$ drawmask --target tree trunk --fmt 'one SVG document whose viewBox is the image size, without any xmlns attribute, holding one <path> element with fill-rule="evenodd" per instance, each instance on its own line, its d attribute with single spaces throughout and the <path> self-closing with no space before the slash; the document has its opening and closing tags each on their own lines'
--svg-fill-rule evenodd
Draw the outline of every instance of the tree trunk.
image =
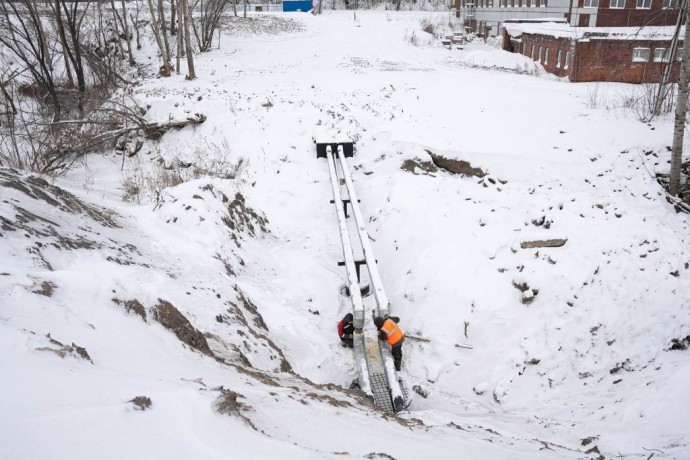
<svg viewBox="0 0 690 460">
<path fill-rule="evenodd" d="M 161 24 L 161 33 L 163 37 L 165 49 L 169 62 L 171 55 L 168 37 L 166 20 L 165 20 L 163 0 L 158 0 L 159 13 Z"/>
<path fill-rule="evenodd" d="M 171 9 L 170 28 L 170 32 L 171 36 L 175 36 L 177 32 L 176 31 L 176 27 L 175 23 L 176 17 L 176 4 L 175 0 L 170 0 Z"/>
<path fill-rule="evenodd" d="M 74 86 L 74 81 L 71 69 L 70 62 L 68 54 L 68 48 L 60 6 L 60 0 L 56 0 L 55 5 L 55 17 L 58 33 L 60 40 L 65 67 L 69 85 L 72 89 Z"/>
<path fill-rule="evenodd" d="M 130 18 L 132 21 L 136 36 L 137 48 L 139 50 L 142 48 L 140 40 L 140 34 L 137 21 L 134 16 L 130 14 Z"/>
<path fill-rule="evenodd" d="M 136 64 L 133 57 L 131 39 L 128 23 L 126 11 L 125 0 L 121 0 L 123 16 L 122 17 L 124 25 L 123 25 L 127 43 L 127 49 L 129 62 L 129 66 L 132 67 Z"/>
<path fill-rule="evenodd" d="M 101 49 L 105 49 L 105 43 L 107 43 L 107 40 L 105 36 L 105 28 L 103 22 L 103 17 L 101 5 L 100 1 L 96 2 L 98 14 L 98 24 L 100 32 L 100 35 L 98 35 L 98 44 Z"/>
<path fill-rule="evenodd" d="M 238 16 L 237 11 L 237 0 L 231 0 L 233 5 L 233 10 L 235 18 L 236 17 Z"/>
<path fill-rule="evenodd" d="M 43 28 L 43 23 L 40 19 L 40 14 L 36 4 L 36 0 L 32 0 L 26 3 L 31 3 L 32 7 L 32 17 L 35 13 L 35 23 L 37 28 L 40 33 L 44 38 L 41 42 L 44 48 L 43 51 L 43 55 L 45 58 L 45 64 L 50 70 L 52 73 L 53 69 L 52 64 L 53 64 L 50 53 L 50 50 L 48 46 L 48 39 L 46 34 Z"/>
<path fill-rule="evenodd" d="M 9 105 L 12 113 L 13 115 L 17 115 L 17 110 L 12 98 L 5 88 L 4 84 L 1 80 L 0 83 L 0 91 L 3 95 L 3 96 Z"/>
<path fill-rule="evenodd" d="M 183 34 L 182 30 L 183 18 L 183 11 L 181 1 L 183 0 L 178 0 L 177 12 L 178 26 L 177 41 L 176 64 L 176 73 L 179 74 L 180 72 L 180 61 L 182 53 L 182 49 L 183 45 L 182 44 Z"/>
<path fill-rule="evenodd" d="M 243 14 L 244 18 L 247 18 L 247 0 L 244 0 L 244 6 L 243 4 L 244 9 Z"/>
<path fill-rule="evenodd" d="M 190 28 L 191 14 L 188 3 L 188 0 L 181 0 L 182 5 L 184 10 L 184 36 L 187 59 L 188 69 L 188 74 L 186 78 L 189 80 L 193 80 L 196 79 L 193 58 L 193 52 L 191 44 Z"/>
<path fill-rule="evenodd" d="M 62 6 L 71 43 L 71 53 L 68 47 L 68 54 L 72 62 L 77 81 L 77 86 L 79 91 L 78 100 L 79 118 L 84 117 L 84 96 L 86 92 L 86 82 L 85 71 L 83 63 L 80 35 L 82 21 L 88 8 L 88 1 L 84 10 L 80 12 L 79 3 L 73 2 L 68 6 L 65 0 L 62 0 Z"/>
<path fill-rule="evenodd" d="M 110 0 L 111 7 L 113 14 L 113 21 L 117 38 L 117 44 L 121 54 L 124 58 L 125 53 L 121 41 L 118 22 L 118 16 L 116 8 L 114 2 L 114 0 Z"/>
<path fill-rule="evenodd" d="M 171 67 L 168 56 L 166 55 L 165 50 L 158 25 L 157 19 L 155 15 L 155 11 L 153 5 L 152 0 L 148 0 L 149 10 L 150 8 L 151 22 L 152 27 L 163 61 L 163 66 L 161 69 L 160 74 L 163 76 L 170 76 Z"/>
<path fill-rule="evenodd" d="M 690 22 L 686 23 L 685 37 L 683 45 L 681 66 L 678 87 L 678 93 L 676 106 L 674 130 L 672 150 L 669 192 L 672 196 L 678 196 L 680 189 L 680 180 L 683 149 L 683 144 L 689 91 L 690 63 Z M 686 0 L 683 7 L 687 17 L 690 7 L 690 1 Z"/>
</svg>

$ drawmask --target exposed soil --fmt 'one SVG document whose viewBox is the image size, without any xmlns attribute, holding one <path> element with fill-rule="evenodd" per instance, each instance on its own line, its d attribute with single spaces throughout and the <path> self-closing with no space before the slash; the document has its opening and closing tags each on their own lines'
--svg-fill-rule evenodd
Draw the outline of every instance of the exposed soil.
<svg viewBox="0 0 690 460">
<path fill-rule="evenodd" d="M 437 173 L 438 169 L 434 163 L 417 159 L 408 159 L 403 162 L 401 168 L 402 170 L 410 172 L 414 174 L 420 174 L 419 170 L 423 174 Z"/>
<path fill-rule="evenodd" d="M 429 150 L 425 150 L 431 157 L 433 164 L 437 167 L 453 174 L 459 174 L 467 176 L 473 176 L 481 178 L 485 176 L 487 173 L 481 169 L 473 167 L 469 162 L 463 160 L 449 159 L 434 153 Z"/>
<path fill-rule="evenodd" d="M 178 338 L 182 342 L 194 349 L 209 356 L 213 356 L 205 337 L 201 332 L 194 328 L 184 315 L 168 301 L 159 298 L 158 303 L 153 309 L 153 318 L 166 328 L 172 331 Z"/>
<path fill-rule="evenodd" d="M 70 345 L 65 345 L 51 337 L 49 332 L 46 337 L 49 339 L 51 345 L 58 348 L 49 347 L 51 346 L 37 348 L 36 351 L 45 351 L 54 353 L 64 359 L 65 357 L 70 356 L 77 357 L 88 361 L 94 364 L 86 349 L 73 343 Z"/>
<path fill-rule="evenodd" d="M 147 318 L 146 311 L 144 306 L 136 299 L 129 300 L 123 301 L 113 297 L 112 301 L 118 305 L 123 306 L 127 312 L 132 312 L 137 315 L 141 317 L 145 322 Z"/>
<path fill-rule="evenodd" d="M 221 414 L 228 415 L 240 418 L 246 422 L 249 426 L 258 431 L 256 427 L 249 418 L 246 413 L 252 410 L 252 408 L 246 404 L 238 400 L 238 398 L 245 398 L 240 394 L 231 390 L 221 389 L 221 394 L 215 402 L 216 411 Z"/>
<path fill-rule="evenodd" d="M 94 220 L 106 227 L 115 228 L 120 228 L 114 219 L 114 213 L 92 205 L 87 205 L 70 193 L 58 187 L 51 185 L 41 177 L 31 176 L 25 178 L 17 171 L 10 169 L 0 170 L 0 186 L 16 189 L 34 199 L 44 201 L 49 205 L 71 214 L 86 214 Z"/>
</svg>

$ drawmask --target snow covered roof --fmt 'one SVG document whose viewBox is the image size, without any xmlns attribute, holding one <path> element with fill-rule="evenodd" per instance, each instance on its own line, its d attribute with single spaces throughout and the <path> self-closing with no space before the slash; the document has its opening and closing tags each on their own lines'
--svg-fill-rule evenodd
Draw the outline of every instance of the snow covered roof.
<svg viewBox="0 0 690 460">
<path fill-rule="evenodd" d="M 508 19 L 504 21 L 504 24 L 527 23 L 549 23 L 547 22 L 556 23 L 567 23 L 567 20 L 564 18 L 545 17 L 541 18 L 518 18 Z"/>
<path fill-rule="evenodd" d="M 675 26 L 620 27 L 573 27 L 568 24 L 551 22 L 547 23 L 503 23 L 508 34 L 512 37 L 518 37 L 523 34 L 530 34 L 551 36 L 557 38 L 566 38 L 576 40 L 656 40 L 663 41 L 672 39 L 675 31 Z"/>
</svg>

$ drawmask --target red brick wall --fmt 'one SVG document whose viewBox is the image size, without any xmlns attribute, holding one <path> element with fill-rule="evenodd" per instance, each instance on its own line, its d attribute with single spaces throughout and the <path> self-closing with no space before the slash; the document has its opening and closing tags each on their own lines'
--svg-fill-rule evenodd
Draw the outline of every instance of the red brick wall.
<svg viewBox="0 0 690 460">
<path fill-rule="evenodd" d="M 523 34 L 520 38 L 522 41 L 519 46 L 519 50 L 513 50 L 530 58 L 531 54 L 532 45 L 535 45 L 535 56 L 534 60 L 540 62 L 547 72 L 554 74 L 560 77 L 568 76 L 570 69 L 565 69 L 565 60 L 566 52 L 571 52 L 571 62 L 574 48 L 569 39 L 563 38 L 558 38 L 547 36 Z M 510 50 L 511 46 L 509 38 L 505 32 L 503 44 L 503 49 Z M 560 67 L 557 67 L 557 59 L 559 49 L 562 53 L 562 59 Z M 542 59 L 539 61 L 539 47 L 542 47 Z M 546 52 L 547 48 L 549 51 L 548 61 L 546 61 Z M 527 46 L 523 54 L 523 45 Z"/>
<path fill-rule="evenodd" d="M 610 9 L 610 0 L 599 0 L 599 7 L 597 13 L 596 27 L 629 27 L 651 25 L 675 25 L 678 17 L 678 9 L 662 9 L 663 0 L 652 0 L 651 9 L 636 9 L 636 0 L 625 0 L 625 7 L 621 9 Z"/>
<path fill-rule="evenodd" d="M 664 63 L 654 62 L 654 48 L 670 48 L 670 41 L 592 40 L 574 43 L 569 39 L 538 35 L 521 34 L 519 45 L 511 41 L 507 33 L 504 33 L 503 50 L 517 52 L 531 58 L 533 45 L 535 48 L 534 60 L 539 61 L 539 46 L 543 48 L 541 63 L 545 70 L 560 77 L 567 77 L 573 82 L 603 81 L 633 83 L 654 83 L 660 80 Z M 644 63 L 632 62 L 633 48 L 649 48 L 649 61 Z M 679 63 L 675 62 L 670 81 L 677 81 L 680 68 Z M 570 52 L 570 61 L 566 70 L 565 66 L 566 52 Z M 562 52 L 561 66 L 557 67 L 558 50 Z M 549 49 L 549 57 L 546 63 L 546 49 Z"/>
<path fill-rule="evenodd" d="M 654 62 L 654 48 L 668 48 L 671 42 L 649 41 L 640 41 L 592 40 L 587 42 L 578 42 L 570 77 L 570 81 L 611 81 L 631 83 L 651 83 L 660 81 L 662 71 L 664 63 Z M 632 62 L 633 48 L 649 48 L 649 61 L 642 63 Z M 675 62 L 671 80 L 676 82 L 679 74 L 679 63 Z"/>
</svg>

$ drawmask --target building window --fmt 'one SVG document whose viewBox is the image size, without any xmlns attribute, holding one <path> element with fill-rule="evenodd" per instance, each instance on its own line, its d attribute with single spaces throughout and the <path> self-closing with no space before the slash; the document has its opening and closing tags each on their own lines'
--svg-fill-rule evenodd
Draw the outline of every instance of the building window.
<svg viewBox="0 0 690 460">
<path fill-rule="evenodd" d="M 549 55 L 549 50 L 547 47 L 545 51 L 544 65 L 548 65 Z"/>
<path fill-rule="evenodd" d="M 570 52 L 566 52 L 565 57 L 565 61 L 563 67 L 564 69 L 568 69 L 569 65 L 570 56 Z"/>
<path fill-rule="evenodd" d="M 540 7 L 544 7 L 548 6 L 545 4 L 547 4 L 547 0 L 539 0 L 539 5 Z"/>
<path fill-rule="evenodd" d="M 625 7 L 625 0 L 611 0 L 610 4 L 610 8 L 621 9 Z"/>
<path fill-rule="evenodd" d="M 584 0 L 584 7 L 587 8 L 598 8 L 599 0 Z M 652 0 L 648 0 L 650 1 Z"/>
<path fill-rule="evenodd" d="M 650 9 L 651 7 L 651 0 L 637 0 L 636 4 L 636 8 L 639 9 Z"/>
<path fill-rule="evenodd" d="M 532 45 L 531 50 L 531 56 L 530 56 L 533 61 L 535 57 L 535 45 Z"/>
<path fill-rule="evenodd" d="M 654 51 L 654 62 L 669 62 L 670 60 L 670 50 L 667 48 L 655 48 Z"/>
<path fill-rule="evenodd" d="M 662 8 L 667 9 L 677 9 L 678 5 L 678 1 L 676 0 L 663 0 L 662 7 Z"/>
<path fill-rule="evenodd" d="M 525 55 L 526 55 L 526 45 L 527 44 L 523 43 L 522 48 L 522 54 Z"/>
<path fill-rule="evenodd" d="M 538 60 L 540 62 L 542 62 L 543 54 L 543 48 L 540 45 L 539 49 Z"/>
<path fill-rule="evenodd" d="M 649 48 L 634 48 L 633 51 L 632 62 L 648 62 L 649 60 Z"/>
<path fill-rule="evenodd" d="M 560 68 L 561 67 L 562 55 L 562 51 L 560 50 L 558 50 L 557 57 L 556 68 Z"/>
</svg>

